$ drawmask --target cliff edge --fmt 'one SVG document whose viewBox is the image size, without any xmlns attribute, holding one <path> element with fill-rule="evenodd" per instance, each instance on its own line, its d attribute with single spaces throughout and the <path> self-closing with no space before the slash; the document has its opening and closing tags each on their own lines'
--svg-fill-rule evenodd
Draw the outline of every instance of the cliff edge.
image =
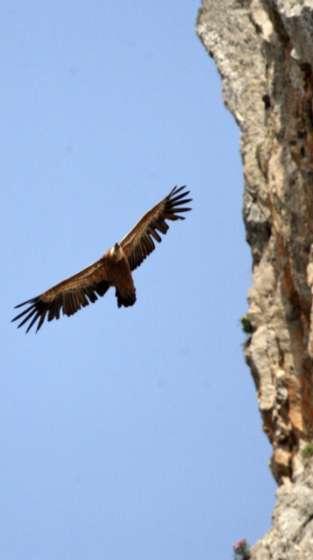
<svg viewBox="0 0 313 560">
<path fill-rule="evenodd" d="M 251 248 L 253 267 L 253 283 L 248 295 L 249 308 L 242 324 L 246 332 L 245 356 L 254 380 L 264 429 L 272 445 L 271 470 L 278 484 L 277 498 L 272 528 L 252 549 L 251 558 L 261 560 L 313 560 L 313 326 L 313 169 L 313 0 L 204 0 L 198 16 L 197 32 L 206 50 L 214 60 L 222 78 L 224 102 L 234 116 L 241 130 L 241 147 L 245 184 L 243 213 L 247 240 Z"/>
</svg>

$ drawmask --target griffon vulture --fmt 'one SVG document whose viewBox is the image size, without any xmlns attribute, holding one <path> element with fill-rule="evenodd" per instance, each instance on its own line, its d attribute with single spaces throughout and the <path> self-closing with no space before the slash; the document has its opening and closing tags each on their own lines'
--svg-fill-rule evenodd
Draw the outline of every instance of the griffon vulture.
<svg viewBox="0 0 313 560">
<path fill-rule="evenodd" d="M 134 305 L 136 298 L 136 293 L 132 273 L 155 248 L 155 242 L 161 242 L 161 234 L 166 234 L 169 227 L 165 220 L 179 220 L 185 219 L 181 214 L 192 209 L 185 206 L 193 199 L 187 198 L 189 193 L 184 186 L 174 187 L 168 195 L 144 215 L 134 228 L 118 243 L 117 243 L 97 261 L 73 276 L 64 280 L 36 297 L 19 304 L 16 308 L 26 306 L 24 310 L 14 317 L 12 321 L 21 320 L 17 328 L 27 324 L 27 333 L 37 321 L 36 332 L 40 329 L 45 320 L 59 319 L 61 311 L 64 315 L 71 316 L 80 309 L 95 301 L 106 293 L 110 287 L 114 287 L 118 307 Z"/>
</svg>

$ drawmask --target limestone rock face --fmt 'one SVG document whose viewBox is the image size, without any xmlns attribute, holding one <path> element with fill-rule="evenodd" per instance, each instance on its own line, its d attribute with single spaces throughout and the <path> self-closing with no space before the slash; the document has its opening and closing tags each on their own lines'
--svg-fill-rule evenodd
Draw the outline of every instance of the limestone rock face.
<svg viewBox="0 0 313 560">
<path fill-rule="evenodd" d="M 250 332 L 245 347 L 245 355 L 255 382 L 259 407 L 265 431 L 273 447 L 271 466 L 273 474 L 279 486 L 272 530 L 253 548 L 252 557 L 262 560 L 313 559 L 313 458 L 310 454 L 310 443 L 313 439 L 313 310 L 312 302 L 313 282 L 313 0 L 204 0 L 198 16 L 197 32 L 208 53 L 214 58 L 222 79 L 224 100 L 241 129 L 241 148 L 245 181 L 244 206 L 243 210 L 247 239 L 251 247 L 253 263 L 253 283 L 248 295 L 249 307 L 245 320 Z"/>
</svg>

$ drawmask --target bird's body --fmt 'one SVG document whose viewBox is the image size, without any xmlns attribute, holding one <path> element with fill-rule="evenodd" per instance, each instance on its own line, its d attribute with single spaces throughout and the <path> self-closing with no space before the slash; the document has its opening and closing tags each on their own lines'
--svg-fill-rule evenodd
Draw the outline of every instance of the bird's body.
<svg viewBox="0 0 313 560">
<path fill-rule="evenodd" d="M 133 280 L 132 273 L 155 248 L 154 241 L 161 242 L 160 232 L 165 234 L 169 227 L 165 220 L 185 219 L 179 214 L 191 210 L 184 205 L 192 200 L 185 197 L 190 193 L 183 187 L 175 187 L 168 196 L 147 212 L 134 228 L 118 243 L 117 243 L 97 261 L 80 272 L 66 279 L 39 295 L 16 306 L 17 308 L 27 306 L 21 313 L 14 317 L 13 321 L 21 319 L 18 328 L 28 322 L 26 333 L 37 322 L 36 328 L 37 332 L 45 320 L 59 319 L 61 311 L 68 316 L 73 314 L 90 303 L 94 303 L 99 296 L 103 296 L 110 287 L 114 287 L 118 306 L 132 306 L 136 300 L 136 292 Z"/>
<path fill-rule="evenodd" d="M 136 292 L 128 260 L 121 246 L 116 243 L 114 247 L 105 255 L 104 259 L 107 270 L 107 275 L 110 282 L 115 286 L 118 305 L 118 307 L 124 306 L 127 307 L 133 305 L 136 300 Z"/>
</svg>

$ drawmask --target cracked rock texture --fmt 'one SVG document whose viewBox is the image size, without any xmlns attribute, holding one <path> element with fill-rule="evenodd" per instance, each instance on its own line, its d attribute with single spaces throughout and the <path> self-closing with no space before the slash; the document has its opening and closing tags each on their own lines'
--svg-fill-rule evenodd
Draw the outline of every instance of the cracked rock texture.
<svg viewBox="0 0 313 560">
<path fill-rule="evenodd" d="M 243 215 L 253 260 L 253 279 L 248 298 L 249 306 L 245 320 L 250 332 L 245 345 L 245 356 L 255 382 L 259 407 L 265 431 L 272 445 L 271 470 L 279 486 L 272 528 L 252 550 L 252 558 L 260 560 L 313 560 L 313 447 L 310 443 L 313 439 L 313 309 L 312 301 L 313 285 L 313 0 L 204 0 L 198 16 L 197 31 L 204 46 L 215 62 L 222 78 L 224 102 L 233 114 L 241 130 L 241 147 L 245 184 Z"/>
</svg>

